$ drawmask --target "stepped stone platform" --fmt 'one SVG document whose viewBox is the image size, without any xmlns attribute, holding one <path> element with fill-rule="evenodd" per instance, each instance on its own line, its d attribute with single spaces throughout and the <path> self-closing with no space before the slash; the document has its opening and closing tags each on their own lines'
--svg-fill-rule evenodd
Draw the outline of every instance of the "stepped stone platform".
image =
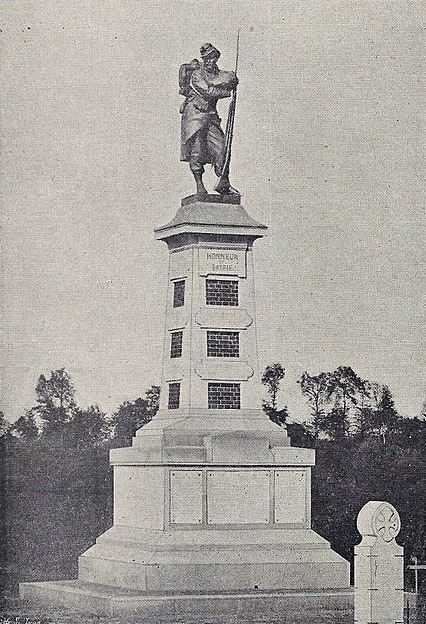
<svg viewBox="0 0 426 624">
<path fill-rule="evenodd" d="M 323 589 L 331 587 L 348 588 L 349 583 L 347 562 L 331 549 L 328 542 L 309 529 L 261 529 L 167 530 L 151 531 L 116 525 L 98 538 L 95 545 L 79 558 L 79 579 L 84 582 L 152 592 L 163 591 L 181 592 L 196 591 L 227 591 L 287 589 Z"/>
<path fill-rule="evenodd" d="M 180 593 L 150 593 L 86 583 L 78 580 L 22 583 L 20 587 L 21 598 L 44 606 L 63 607 L 84 613 L 110 617 L 143 618 L 158 619 L 164 622 L 163 617 L 170 617 L 170 623 L 181 622 L 183 617 L 199 617 L 200 621 L 217 616 L 227 616 L 234 618 L 240 615 L 245 617 L 258 615 L 264 619 L 266 613 L 271 617 L 285 614 L 286 618 L 292 615 L 299 615 L 305 611 L 315 613 L 318 617 L 318 624 L 324 621 L 320 614 L 333 612 L 338 623 L 338 614 L 351 612 L 353 608 L 353 592 L 347 589 L 267 591 Z"/>
<path fill-rule="evenodd" d="M 99 537 L 94 545 L 79 558 L 79 580 L 20 584 L 20 598 L 44 605 L 65 607 L 85 613 L 113 616 L 157 617 L 168 616 L 177 621 L 184 616 L 229 614 L 274 612 L 289 615 L 306 610 L 317 612 L 347 610 L 353 607 L 353 594 L 349 586 L 347 562 L 331 550 L 328 542 L 309 529 L 278 529 L 149 531 L 116 525 Z"/>
</svg>

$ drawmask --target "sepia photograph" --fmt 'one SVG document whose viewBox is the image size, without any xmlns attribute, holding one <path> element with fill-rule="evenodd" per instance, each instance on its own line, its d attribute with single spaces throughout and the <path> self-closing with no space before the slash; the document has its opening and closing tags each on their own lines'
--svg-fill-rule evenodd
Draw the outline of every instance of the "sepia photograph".
<svg viewBox="0 0 426 624">
<path fill-rule="evenodd" d="M 426 624 L 426 229 L 425 68 L 426 2 L 415 0 L 3 0 L 0 9 L 1 358 L 0 363 L 0 624 Z"/>
</svg>

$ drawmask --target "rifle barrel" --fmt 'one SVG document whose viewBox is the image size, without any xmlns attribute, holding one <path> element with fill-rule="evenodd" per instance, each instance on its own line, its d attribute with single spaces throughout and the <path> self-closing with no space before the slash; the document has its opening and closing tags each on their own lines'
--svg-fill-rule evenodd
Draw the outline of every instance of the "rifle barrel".
<svg viewBox="0 0 426 624">
<path fill-rule="evenodd" d="M 239 58 L 239 47 L 240 33 L 240 29 L 239 27 L 237 34 L 236 54 L 235 69 L 235 74 L 237 74 Z"/>
<path fill-rule="evenodd" d="M 237 88 L 235 88 L 232 94 L 232 98 L 229 109 L 225 133 L 225 152 L 224 163 L 221 175 L 221 179 L 229 175 L 230 164 L 233 135 L 234 125 L 237 94 Z M 237 74 L 239 58 L 239 51 L 240 29 L 238 29 L 237 36 L 235 70 L 235 74 Z"/>
</svg>

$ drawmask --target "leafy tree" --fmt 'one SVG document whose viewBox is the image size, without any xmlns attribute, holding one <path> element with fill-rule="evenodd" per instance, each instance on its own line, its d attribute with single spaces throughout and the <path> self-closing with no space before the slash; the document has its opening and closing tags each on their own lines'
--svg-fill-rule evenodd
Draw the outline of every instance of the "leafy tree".
<svg viewBox="0 0 426 624">
<path fill-rule="evenodd" d="M 349 434 L 351 409 L 355 408 L 362 409 L 367 395 L 366 382 L 359 377 L 350 367 L 341 366 L 332 372 L 323 372 L 318 375 L 311 375 L 307 372 L 303 373 L 299 382 L 302 392 L 307 398 L 311 408 L 313 432 L 316 437 L 323 434 L 332 439 L 340 438 Z"/>
<path fill-rule="evenodd" d="M 70 433 L 75 445 L 79 448 L 90 446 L 97 446 L 106 440 L 109 436 L 111 432 L 111 421 L 108 420 L 106 415 L 97 405 L 93 405 L 85 409 L 77 408 L 73 414 L 73 418 L 70 424 Z"/>
<path fill-rule="evenodd" d="M 144 398 L 140 397 L 133 401 L 126 401 L 122 403 L 112 417 L 112 423 L 114 427 L 114 439 L 124 445 L 130 445 L 133 437 L 138 429 L 149 422 L 154 416 L 158 410 L 159 402 L 160 390 L 158 386 L 152 386 L 145 394 Z"/>
<path fill-rule="evenodd" d="M 147 406 L 148 412 L 152 415 L 151 417 L 155 416 L 159 408 L 160 396 L 160 387 L 154 385 L 145 392 L 145 399 L 147 402 Z"/>
<path fill-rule="evenodd" d="M 359 413 L 357 419 L 357 432 L 362 436 L 371 435 L 380 436 L 384 445 L 386 442 L 386 437 L 389 432 L 394 432 L 398 429 L 401 419 L 397 413 L 391 392 L 387 386 L 382 386 L 376 383 L 365 382 L 366 387 L 368 387 L 368 394 L 369 404 L 363 406 L 359 409 Z"/>
<path fill-rule="evenodd" d="M 388 387 L 384 385 L 381 397 L 378 404 L 377 409 L 372 411 L 372 430 L 378 433 L 384 445 L 386 442 L 386 436 L 388 432 L 397 430 L 400 418 L 395 408 L 392 395 Z"/>
<path fill-rule="evenodd" d="M 367 404 L 374 409 L 377 409 L 383 394 L 384 386 L 376 382 L 364 380 L 364 391 L 362 395 L 363 399 L 367 399 L 362 404 L 363 408 Z"/>
<path fill-rule="evenodd" d="M 372 430 L 372 425 L 374 418 L 374 409 L 370 406 L 367 405 L 360 408 L 356 419 L 356 429 L 355 433 L 362 438 L 363 438 L 371 434 Z"/>
<path fill-rule="evenodd" d="M 380 399 L 382 395 L 383 386 L 375 382 L 364 380 L 363 387 L 359 394 L 359 401 L 356 407 L 357 412 L 354 421 L 354 433 L 362 438 L 372 433 L 372 424 L 374 417 L 375 410 L 377 410 Z"/>
<path fill-rule="evenodd" d="M 315 437 L 310 426 L 305 423 L 293 422 L 295 423 L 287 423 L 287 432 L 290 438 L 292 446 L 304 448 L 313 448 L 315 445 Z"/>
<path fill-rule="evenodd" d="M 276 364 L 268 365 L 266 368 L 261 379 L 262 384 L 266 386 L 267 390 L 270 400 L 268 404 L 271 409 L 277 411 L 277 397 L 279 389 L 280 383 L 285 376 L 285 370 L 280 363 L 274 363 Z"/>
<path fill-rule="evenodd" d="M 267 402 L 263 402 L 263 409 L 268 416 L 271 421 L 280 426 L 285 426 L 287 422 L 288 416 L 289 416 L 287 406 L 285 406 L 280 410 L 273 409 Z"/>
<path fill-rule="evenodd" d="M 311 410 L 313 433 L 315 437 L 317 437 L 320 429 L 320 421 L 324 414 L 324 407 L 328 398 L 328 386 L 330 374 L 322 372 L 318 375 L 310 375 L 306 370 L 298 381 L 300 385 L 302 393 L 307 397 Z"/>
<path fill-rule="evenodd" d="M 4 413 L 0 411 L 0 437 L 2 437 L 6 435 L 9 431 L 11 427 L 11 423 L 5 418 Z"/>
<path fill-rule="evenodd" d="M 38 405 L 36 409 L 43 422 L 43 434 L 59 434 L 62 438 L 66 429 L 66 424 L 72 420 L 76 406 L 74 398 L 74 388 L 70 376 L 66 370 L 63 368 L 51 372 L 50 378 L 46 378 L 43 374 L 39 378 L 36 388 L 37 401 Z"/>
<path fill-rule="evenodd" d="M 26 411 L 23 415 L 19 417 L 13 425 L 11 430 L 12 434 L 16 435 L 21 438 L 30 440 L 37 439 L 39 434 L 39 428 L 36 423 L 36 414 L 33 408 Z"/>
<path fill-rule="evenodd" d="M 398 428 L 392 437 L 392 439 L 405 448 L 412 448 L 424 454 L 424 450 L 426 447 L 426 421 L 415 417 L 413 418 L 401 418 L 398 423 Z"/>
<path fill-rule="evenodd" d="M 342 407 L 334 407 L 331 411 L 323 413 L 318 417 L 318 429 L 326 435 L 331 440 L 341 440 L 348 436 L 349 432 L 349 422 L 346 413 Z"/>
<path fill-rule="evenodd" d="M 327 396 L 334 401 L 334 409 L 341 409 L 344 418 L 348 418 L 351 406 L 356 406 L 360 396 L 364 396 L 365 390 L 365 382 L 355 373 L 351 367 L 341 366 L 328 376 Z"/>
<path fill-rule="evenodd" d="M 266 386 L 269 397 L 269 401 L 263 401 L 263 409 L 273 423 L 274 422 L 280 426 L 285 425 L 288 417 L 288 410 L 285 405 L 280 411 L 277 407 L 277 396 L 279 391 L 280 383 L 285 378 L 285 370 L 280 363 L 276 363 L 266 367 L 266 368 L 261 379 L 262 384 Z"/>
</svg>

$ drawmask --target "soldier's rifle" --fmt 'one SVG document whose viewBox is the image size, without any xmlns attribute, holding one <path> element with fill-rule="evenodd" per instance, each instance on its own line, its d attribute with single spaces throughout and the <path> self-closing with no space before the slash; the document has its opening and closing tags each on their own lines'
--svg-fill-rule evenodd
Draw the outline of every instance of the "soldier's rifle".
<svg viewBox="0 0 426 624">
<path fill-rule="evenodd" d="M 223 180 L 229 178 L 229 175 L 231 156 L 233 135 L 236 105 L 237 99 L 237 87 L 235 87 L 232 93 L 231 103 L 230 103 L 225 133 L 225 152 L 224 163 L 219 183 Z M 235 70 L 235 74 L 237 74 L 239 58 L 239 48 L 240 30 L 239 28 L 237 35 L 236 53 Z"/>
</svg>

